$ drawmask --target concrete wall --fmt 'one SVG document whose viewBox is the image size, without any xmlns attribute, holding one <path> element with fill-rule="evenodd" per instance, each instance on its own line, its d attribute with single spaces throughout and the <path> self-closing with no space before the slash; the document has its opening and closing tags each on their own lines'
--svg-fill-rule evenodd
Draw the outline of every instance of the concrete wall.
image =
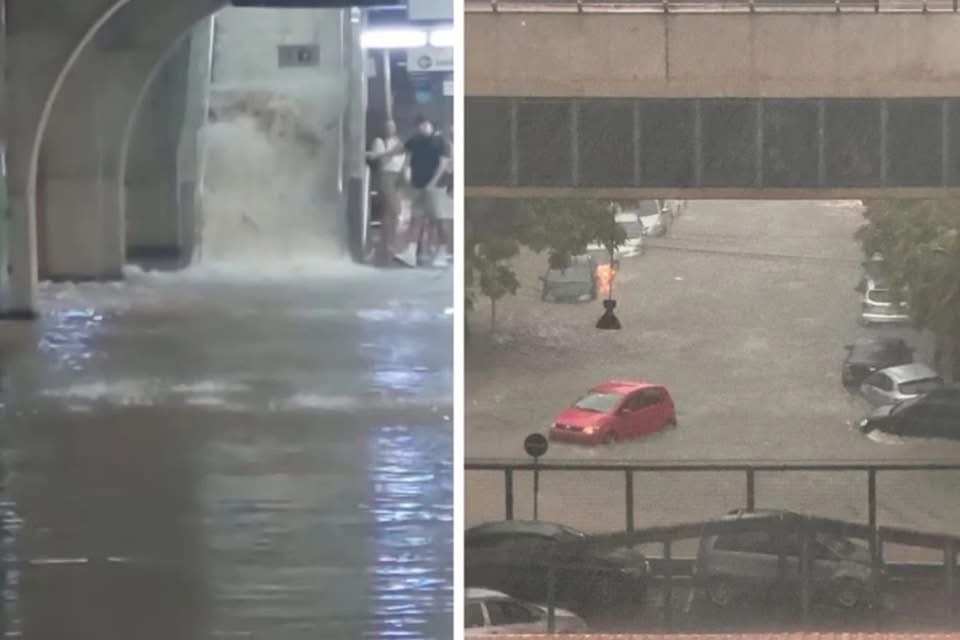
<svg viewBox="0 0 960 640">
<path fill-rule="evenodd" d="M 131 140 L 126 177 L 127 202 L 126 207 L 126 235 L 127 255 L 132 258 L 156 256 L 179 256 L 182 242 L 176 185 L 178 145 L 185 113 L 187 78 L 191 39 L 184 39 L 166 62 L 147 93 Z"/>
<path fill-rule="evenodd" d="M 895 97 L 960 95 L 960 15 L 952 14 L 627 14 L 511 13 L 468 13 L 465 20 L 466 56 L 466 93 L 471 96 L 592 97 Z"/>
</svg>

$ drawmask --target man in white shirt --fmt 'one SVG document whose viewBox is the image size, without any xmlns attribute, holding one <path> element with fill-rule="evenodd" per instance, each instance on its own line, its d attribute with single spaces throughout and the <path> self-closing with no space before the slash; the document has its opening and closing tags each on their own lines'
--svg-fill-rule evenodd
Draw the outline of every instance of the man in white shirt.
<svg viewBox="0 0 960 640">
<path fill-rule="evenodd" d="M 368 157 L 377 162 L 376 180 L 380 203 L 383 213 L 378 261 L 383 264 L 399 249 L 396 245 L 404 171 L 406 163 L 406 153 L 395 153 L 404 147 L 404 142 L 397 136 L 396 125 L 389 119 L 385 124 L 383 137 L 376 138 L 373 142 Z"/>
</svg>

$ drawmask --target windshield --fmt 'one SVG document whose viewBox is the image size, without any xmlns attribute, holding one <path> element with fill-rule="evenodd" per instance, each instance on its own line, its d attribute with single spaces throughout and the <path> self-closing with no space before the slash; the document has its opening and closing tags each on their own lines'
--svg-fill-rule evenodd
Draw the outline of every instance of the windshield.
<svg viewBox="0 0 960 640">
<path fill-rule="evenodd" d="M 622 397 L 620 394 L 612 393 L 591 392 L 584 396 L 573 405 L 578 409 L 591 412 L 604 413 L 608 413 L 617 407 Z"/>
<path fill-rule="evenodd" d="M 899 385 L 899 389 L 902 394 L 909 395 L 915 395 L 924 394 L 942 387 L 944 383 L 943 379 L 937 376 L 906 382 Z"/>
</svg>

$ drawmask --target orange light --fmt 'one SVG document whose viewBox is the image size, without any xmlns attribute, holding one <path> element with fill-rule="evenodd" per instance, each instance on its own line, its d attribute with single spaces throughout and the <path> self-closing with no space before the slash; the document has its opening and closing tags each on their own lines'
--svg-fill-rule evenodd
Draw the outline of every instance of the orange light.
<svg viewBox="0 0 960 640">
<path fill-rule="evenodd" d="M 596 274 L 598 294 L 602 296 L 608 296 L 611 290 L 616 271 L 611 264 L 601 264 L 596 267 Z"/>
</svg>

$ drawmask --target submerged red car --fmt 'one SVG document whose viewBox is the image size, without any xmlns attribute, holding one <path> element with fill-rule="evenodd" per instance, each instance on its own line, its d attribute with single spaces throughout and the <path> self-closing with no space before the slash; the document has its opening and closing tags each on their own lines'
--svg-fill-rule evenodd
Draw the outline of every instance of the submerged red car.
<svg viewBox="0 0 960 640">
<path fill-rule="evenodd" d="M 549 433 L 551 440 L 587 444 L 610 443 L 659 431 L 676 425 L 676 413 L 672 398 L 664 386 L 647 382 L 631 381 L 610 381 L 595 387 L 556 417 Z"/>
</svg>

